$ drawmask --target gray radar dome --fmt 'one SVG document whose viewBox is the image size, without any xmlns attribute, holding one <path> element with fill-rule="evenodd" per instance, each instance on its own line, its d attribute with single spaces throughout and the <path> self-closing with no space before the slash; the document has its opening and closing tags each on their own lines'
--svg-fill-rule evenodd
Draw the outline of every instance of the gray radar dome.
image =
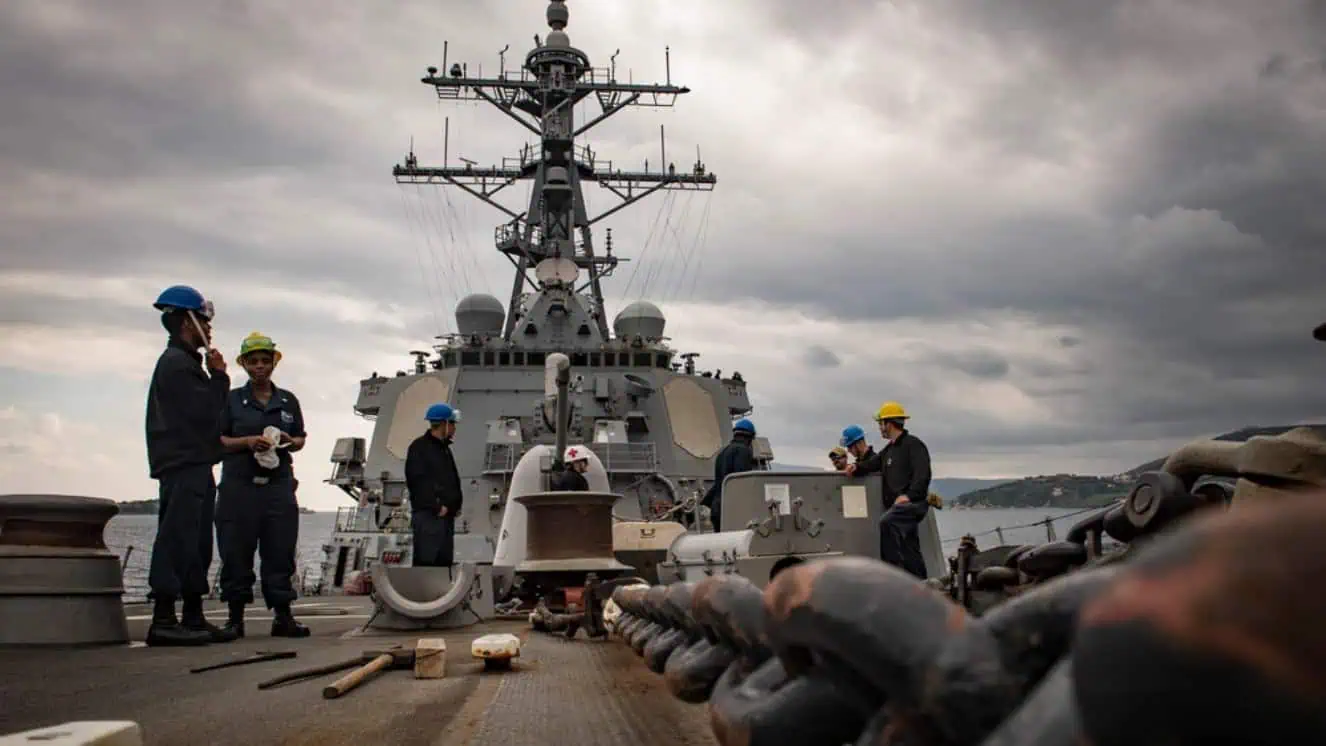
<svg viewBox="0 0 1326 746">
<path fill-rule="evenodd" d="M 501 333 L 504 322 L 506 309 L 500 300 L 489 294 L 471 294 L 460 300 L 455 309 L 455 316 L 458 332 L 463 335 L 496 335 Z"/>
<path fill-rule="evenodd" d="M 663 337 L 666 321 L 664 314 L 656 305 L 647 301 L 637 301 L 626 306 L 616 317 L 614 321 L 614 332 L 618 338 L 623 338 L 637 336 L 647 339 L 659 339 Z"/>
</svg>

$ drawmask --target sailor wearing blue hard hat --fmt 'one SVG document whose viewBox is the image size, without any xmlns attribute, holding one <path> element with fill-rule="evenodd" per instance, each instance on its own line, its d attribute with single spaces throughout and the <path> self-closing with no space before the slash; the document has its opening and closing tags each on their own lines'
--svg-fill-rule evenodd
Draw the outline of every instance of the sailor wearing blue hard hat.
<svg viewBox="0 0 1326 746">
<path fill-rule="evenodd" d="M 732 439 L 714 458 L 714 480 L 700 503 L 709 508 L 711 522 L 715 531 L 721 531 L 721 519 L 723 480 L 730 474 L 754 470 L 755 462 L 752 442 L 757 433 L 754 424 L 748 419 L 741 419 L 732 425 Z"/>
<path fill-rule="evenodd" d="M 295 574 L 300 515 L 296 497 L 291 454 L 302 449 L 307 438 L 301 404 L 292 391 L 276 387 L 271 376 L 283 357 L 272 338 L 255 331 L 242 341 L 237 360 L 249 377 L 245 385 L 230 391 L 222 414 L 221 440 L 228 453 L 223 461 L 216 514 L 217 545 L 221 555 L 220 596 L 230 610 L 226 627 L 240 637 L 245 636 L 244 610 L 254 599 L 254 552 L 261 556 L 261 585 L 263 601 L 273 613 L 271 636 L 298 638 L 310 636 L 310 629 L 295 620 L 290 606 L 297 597 L 291 578 Z"/>
<path fill-rule="evenodd" d="M 191 286 L 175 285 L 163 291 L 153 305 L 162 312 L 161 321 L 170 337 L 157 363 L 148 389 L 146 411 L 146 441 L 150 476 L 159 482 L 158 526 L 150 561 L 149 584 L 154 611 L 145 641 L 150 645 L 196 645 L 234 640 L 234 635 L 207 622 L 202 614 L 202 599 L 209 591 L 208 578 L 213 552 L 212 524 L 217 490 L 212 469 L 224 456 L 220 436 L 220 416 L 230 384 L 224 359 L 211 345 L 212 304 Z M 204 372 L 201 348 L 207 348 L 206 364 L 211 376 Z M 176 600 L 182 601 L 182 616 L 176 617 Z"/>
<path fill-rule="evenodd" d="M 451 448 L 457 425 L 462 413 L 445 403 L 435 403 L 428 408 L 424 417 L 429 426 L 428 430 L 413 441 L 407 450 L 405 474 L 412 512 L 413 550 L 413 566 L 452 566 L 454 557 L 454 526 L 463 506 L 463 493 L 461 480 Z"/>
<path fill-rule="evenodd" d="M 875 457 L 875 452 L 872 446 L 867 442 L 865 430 L 860 425 L 851 425 L 843 429 L 839 442 L 839 446 L 846 449 L 854 458 L 854 463 L 845 466 L 844 470 L 850 474 L 855 473 L 858 467 L 864 462 L 871 460 Z"/>
</svg>

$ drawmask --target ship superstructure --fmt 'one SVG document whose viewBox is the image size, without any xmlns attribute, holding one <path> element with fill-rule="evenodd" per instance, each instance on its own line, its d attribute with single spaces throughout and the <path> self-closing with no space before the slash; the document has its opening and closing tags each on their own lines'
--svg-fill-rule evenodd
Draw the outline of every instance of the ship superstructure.
<svg viewBox="0 0 1326 746">
<path fill-rule="evenodd" d="M 432 352 L 415 351 L 412 370 L 362 379 L 354 411 L 375 423 L 371 438 L 342 438 L 335 444 L 331 481 L 357 503 L 339 511 L 323 570 L 322 591 L 337 592 L 352 573 L 376 561 L 409 564 L 409 509 L 403 473 L 407 446 L 426 429 L 422 414 L 431 403 L 446 401 L 463 412 L 453 448 L 466 492 L 457 527 L 457 557 L 491 561 L 515 464 L 531 447 L 555 442 L 554 389 L 544 363 L 551 352 L 567 354 L 573 371 L 568 441 L 587 445 L 605 466 L 613 493 L 621 495 L 612 513 L 621 520 L 647 520 L 692 506 L 712 480 L 714 456 L 730 438 L 732 420 L 752 411 L 743 377 L 736 371 L 729 377 L 697 369 L 695 352 L 681 352 L 667 343 L 665 314 L 648 300 L 629 303 L 609 322 L 601 285 L 624 260 L 613 254 L 609 232 L 601 252 L 595 244 L 593 226 L 655 192 L 670 190 L 712 191 L 718 179 L 698 160 L 687 170 L 666 162 L 656 170 L 624 171 L 577 144 L 577 137 L 629 106 L 671 107 L 688 88 L 671 84 L 619 83 L 613 69 L 593 68 L 586 53 L 572 46 L 566 30 L 569 15 L 565 0 L 553 0 L 547 8 L 548 33 L 526 57 L 521 70 L 474 78 L 461 62 L 429 67 L 423 81 L 444 101 L 485 101 L 539 138 L 496 166 L 422 166 L 412 151 L 392 170 L 397 183 L 455 187 L 493 207 L 508 219 L 495 229 L 495 248 L 513 264 L 514 280 L 507 303 L 487 294 L 468 295 L 455 308 L 456 333 L 443 336 Z M 617 205 L 590 216 L 582 190 L 591 183 L 619 198 Z M 521 213 L 497 201 L 497 194 L 520 182 L 532 183 L 528 204 Z M 574 120 L 575 105 L 593 96 L 601 112 L 584 123 Z M 756 455 L 765 466 L 773 459 L 767 440 L 759 438 Z"/>
</svg>

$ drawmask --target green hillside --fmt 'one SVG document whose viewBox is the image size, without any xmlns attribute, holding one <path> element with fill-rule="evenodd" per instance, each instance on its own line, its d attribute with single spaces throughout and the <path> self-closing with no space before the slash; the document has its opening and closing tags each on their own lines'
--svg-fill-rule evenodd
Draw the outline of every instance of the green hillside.
<svg viewBox="0 0 1326 746">
<path fill-rule="evenodd" d="M 955 505 L 1002 508 L 1023 507 L 1051 507 L 1074 508 L 1104 506 L 1125 495 L 1132 480 L 1117 481 L 1112 478 L 1065 474 L 1036 476 L 981 489 L 963 494 L 955 500 Z"/>
<path fill-rule="evenodd" d="M 1102 506 L 1126 495 L 1136 476 L 1142 472 L 1158 470 L 1166 460 L 1162 456 L 1114 477 L 1065 474 L 1030 477 L 964 493 L 952 501 L 955 506 L 984 507 L 1046 507 L 1077 508 Z M 1250 426 L 1216 436 L 1216 440 L 1243 442 L 1256 435 L 1275 435 L 1303 425 L 1281 426 Z M 1304 426 L 1326 433 L 1326 425 L 1313 424 Z"/>
</svg>

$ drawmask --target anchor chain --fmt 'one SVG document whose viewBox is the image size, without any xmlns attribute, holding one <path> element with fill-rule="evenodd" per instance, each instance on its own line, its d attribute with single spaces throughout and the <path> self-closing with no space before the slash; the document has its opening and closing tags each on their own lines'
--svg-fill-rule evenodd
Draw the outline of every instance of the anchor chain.
<svg viewBox="0 0 1326 746">
<path fill-rule="evenodd" d="M 891 566 L 863 557 L 841 557 L 809 561 L 781 571 L 763 591 L 741 576 L 729 574 L 664 586 L 618 588 L 611 598 L 621 611 L 612 630 L 663 676 L 673 696 L 690 703 L 707 702 L 712 730 L 722 746 L 823 746 L 893 744 L 947 746 L 1192 745 L 1219 742 L 1298 743 L 1326 742 L 1326 636 L 1319 633 L 1326 597 L 1303 584 L 1305 578 L 1326 576 L 1326 554 L 1315 547 L 1326 526 L 1326 492 L 1246 505 L 1239 510 L 1207 512 L 1131 551 L 1125 561 L 1091 567 L 1044 581 L 976 617 L 942 592 Z"/>
</svg>

